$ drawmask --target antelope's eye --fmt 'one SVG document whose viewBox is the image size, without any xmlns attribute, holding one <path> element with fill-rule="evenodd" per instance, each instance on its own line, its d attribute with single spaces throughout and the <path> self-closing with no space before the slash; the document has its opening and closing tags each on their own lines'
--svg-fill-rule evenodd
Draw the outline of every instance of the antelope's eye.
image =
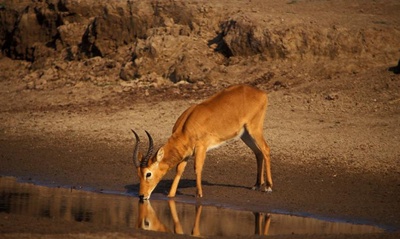
<svg viewBox="0 0 400 239">
<path fill-rule="evenodd" d="M 146 178 L 152 177 L 150 176 L 152 175 L 151 172 L 147 172 L 149 173 L 146 173 Z"/>
</svg>

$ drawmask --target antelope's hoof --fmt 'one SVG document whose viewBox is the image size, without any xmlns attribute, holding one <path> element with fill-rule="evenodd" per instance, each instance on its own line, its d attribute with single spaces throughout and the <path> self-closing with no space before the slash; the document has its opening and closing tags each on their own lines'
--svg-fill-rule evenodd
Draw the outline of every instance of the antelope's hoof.
<svg viewBox="0 0 400 239">
<path fill-rule="evenodd" d="M 266 187 L 263 191 L 267 193 L 272 193 L 272 188 L 270 187 Z"/>
<path fill-rule="evenodd" d="M 258 190 L 264 192 L 270 193 L 272 192 L 272 188 L 270 186 L 266 186 L 265 184 L 261 185 L 254 185 L 252 188 L 252 190 Z"/>
<path fill-rule="evenodd" d="M 261 186 L 263 185 L 257 185 L 257 184 L 253 186 L 252 189 L 253 190 L 261 190 Z"/>
</svg>

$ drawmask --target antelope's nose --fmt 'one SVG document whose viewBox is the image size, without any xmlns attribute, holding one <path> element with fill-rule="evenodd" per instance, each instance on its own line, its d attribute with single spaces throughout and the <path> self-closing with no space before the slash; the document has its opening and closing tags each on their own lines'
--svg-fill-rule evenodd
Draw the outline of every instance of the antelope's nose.
<svg viewBox="0 0 400 239">
<path fill-rule="evenodd" d="M 144 199 L 144 195 L 139 195 L 140 202 L 141 201 L 145 200 Z"/>
</svg>

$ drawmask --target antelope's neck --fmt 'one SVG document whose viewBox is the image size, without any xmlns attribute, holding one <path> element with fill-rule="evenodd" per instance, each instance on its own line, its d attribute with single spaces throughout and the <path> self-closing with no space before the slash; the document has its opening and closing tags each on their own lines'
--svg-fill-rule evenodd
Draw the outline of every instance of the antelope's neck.
<svg viewBox="0 0 400 239">
<path fill-rule="evenodd" d="M 191 146 L 190 141 L 182 137 L 176 137 L 172 135 L 164 146 L 165 155 L 163 160 L 162 161 L 168 165 L 170 169 L 174 167 L 181 162 L 186 158 L 192 155 L 194 147 Z"/>
</svg>

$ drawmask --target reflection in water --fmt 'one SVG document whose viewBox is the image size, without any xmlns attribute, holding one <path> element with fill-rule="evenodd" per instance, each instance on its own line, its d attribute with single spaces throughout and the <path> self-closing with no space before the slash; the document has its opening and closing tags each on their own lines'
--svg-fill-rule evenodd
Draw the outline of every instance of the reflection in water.
<svg viewBox="0 0 400 239">
<path fill-rule="evenodd" d="M 103 194 L 63 188 L 52 188 L 25 183 L 18 183 L 14 178 L 6 177 L 0 177 L 0 213 L 4 212 L 6 213 L 24 215 L 36 217 L 67 220 L 65 221 L 88 222 L 103 225 L 134 227 L 137 215 L 137 203 L 133 203 L 132 197 L 107 194 Z"/>
<path fill-rule="evenodd" d="M 139 204 L 139 213 L 138 226 L 143 229 L 157 231 L 172 232 L 179 234 L 185 234 L 209 236 L 215 235 L 224 236 L 272 235 L 295 234 L 332 234 L 345 233 L 350 234 L 373 233 L 383 232 L 383 230 L 377 227 L 365 225 L 361 225 L 339 222 L 332 222 L 310 218 L 278 214 L 262 213 L 254 213 L 246 211 L 238 211 L 208 206 L 198 206 L 187 204 L 179 204 L 172 200 L 168 202 L 169 211 L 166 207 L 166 204 L 155 204 L 153 209 L 152 205 L 153 201 L 145 201 Z"/>
<path fill-rule="evenodd" d="M 382 228 L 366 225 L 357 225 L 348 223 L 324 221 L 313 218 L 309 218 L 285 215 L 232 210 L 214 207 L 180 203 L 173 201 L 146 201 L 142 203 L 138 202 L 137 198 L 125 195 L 116 195 L 96 193 L 62 188 L 51 188 L 24 183 L 17 183 L 14 178 L 0 177 L 0 213 L 18 214 L 26 216 L 59 219 L 69 221 L 94 223 L 98 225 L 102 225 L 135 228 L 173 233 L 209 236 L 242 236 L 255 235 L 304 234 L 363 233 L 370 233 L 383 232 Z"/>
</svg>

